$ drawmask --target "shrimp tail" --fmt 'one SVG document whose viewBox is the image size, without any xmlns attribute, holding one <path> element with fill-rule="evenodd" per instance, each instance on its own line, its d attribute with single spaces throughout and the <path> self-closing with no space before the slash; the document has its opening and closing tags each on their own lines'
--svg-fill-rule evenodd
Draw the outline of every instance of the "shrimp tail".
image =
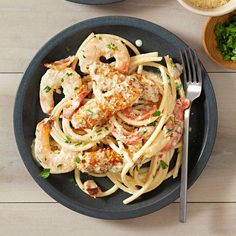
<svg viewBox="0 0 236 236">
<path fill-rule="evenodd" d="M 47 63 L 43 65 L 47 68 L 58 70 L 63 70 L 70 66 L 76 59 L 76 56 L 71 56 L 67 57 L 67 58 L 52 62 L 53 63 Z"/>
</svg>

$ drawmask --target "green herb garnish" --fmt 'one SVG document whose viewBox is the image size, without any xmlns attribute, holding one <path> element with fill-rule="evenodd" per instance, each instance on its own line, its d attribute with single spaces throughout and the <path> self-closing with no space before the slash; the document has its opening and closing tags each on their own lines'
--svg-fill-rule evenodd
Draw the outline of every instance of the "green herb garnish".
<svg viewBox="0 0 236 236">
<path fill-rule="evenodd" d="M 49 177 L 50 173 L 50 169 L 44 169 L 44 170 L 40 172 L 39 176 L 45 179 Z"/>
<path fill-rule="evenodd" d="M 147 130 L 143 130 L 145 131 L 141 132 L 141 136 L 144 136 L 147 132 Z"/>
<path fill-rule="evenodd" d="M 174 130 L 172 129 L 167 129 L 166 132 L 167 135 L 169 133 Z"/>
<path fill-rule="evenodd" d="M 92 110 L 88 109 L 87 108 L 87 112 L 91 114 L 92 116 L 94 113 Z"/>
<path fill-rule="evenodd" d="M 161 112 L 160 111 L 156 111 L 151 115 L 155 117 L 160 116 Z"/>
<path fill-rule="evenodd" d="M 72 72 L 70 73 L 67 72 L 66 75 L 68 76 L 72 76 L 74 74 Z"/>
<path fill-rule="evenodd" d="M 215 30 L 215 34 L 217 43 L 217 47 L 223 56 L 224 60 L 230 60 L 236 62 L 236 14 L 234 14 L 224 23 L 220 23 L 216 24 Z"/>
<path fill-rule="evenodd" d="M 74 177 L 70 177 L 69 179 L 68 177 L 68 182 L 71 183 L 76 183 Z"/>
<path fill-rule="evenodd" d="M 113 43 L 111 43 L 107 45 L 107 48 L 114 50 L 118 49 L 117 48 L 117 46 Z"/>
<path fill-rule="evenodd" d="M 62 164 L 58 164 L 57 167 L 58 168 L 62 167 L 64 165 Z"/>
<path fill-rule="evenodd" d="M 71 48 L 67 47 L 64 49 L 68 52 L 71 50 L 69 49 Z"/>
<path fill-rule="evenodd" d="M 168 165 L 162 160 L 160 160 L 160 165 L 162 169 L 164 169 L 168 168 Z"/>
<path fill-rule="evenodd" d="M 74 146 L 78 146 L 82 144 L 82 142 L 79 142 L 74 145 Z"/>
<path fill-rule="evenodd" d="M 80 163 L 81 159 L 78 157 L 75 159 L 76 163 Z"/>
<path fill-rule="evenodd" d="M 153 122 L 149 124 L 146 126 L 151 126 L 156 127 L 157 123 L 156 125 L 156 122 Z"/>
<path fill-rule="evenodd" d="M 45 86 L 44 90 L 47 94 L 51 89 L 51 87 L 47 85 L 48 86 Z"/>
<path fill-rule="evenodd" d="M 61 82 L 64 82 L 64 78 L 61 78 Z"/>
<path fill-rule="evenodd" d="M 182 83 L 177 83 L 176 85 L 176 89 L 179 90 L 183 88 L 183 87 Z"/>
<path fill-rule="evenodd" d="M 66 136 L 66 138 L 65 143 L 67 143 L 69 144 L 73 141 L 72 140 L 70 136 Z"/>
</svg>

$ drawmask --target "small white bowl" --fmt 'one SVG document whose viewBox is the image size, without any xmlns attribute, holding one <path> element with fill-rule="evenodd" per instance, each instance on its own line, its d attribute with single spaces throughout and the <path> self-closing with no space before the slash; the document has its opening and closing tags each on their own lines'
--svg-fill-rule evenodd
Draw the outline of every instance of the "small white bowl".
<svg viewBox="0 0 236 236">
<path fill-rule="evenodd" d="M 187 0 L 178 0 L 178 1 L 182 6 L 188 10 L 193 12 L 197 14 L 208 16 L 218 16 L 226 14 L 235 10 L 236 8 L 236 0 L 231 0 L 227 3 L 226 4 L 216 8 L 206 9 L 201 8 L 194 6 Z"/>
</svg>

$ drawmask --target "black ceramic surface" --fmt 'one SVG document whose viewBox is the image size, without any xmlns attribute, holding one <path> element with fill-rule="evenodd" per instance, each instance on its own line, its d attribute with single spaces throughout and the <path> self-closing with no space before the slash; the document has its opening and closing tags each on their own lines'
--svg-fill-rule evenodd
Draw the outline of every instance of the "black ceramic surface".
<svg viewBox="0 0 236 236">
<path fill-rule="evenodd" d="M 188 46 L 174 35 L 158 25 L 139 19 L 127 17 L 118 17 L 114 16 L 97 18 L 85 21 L 72 26 L 58 34 L 47 43 L 43 47 L 33 59 L 26 71 L 20 84 L 15 101 L 14 118 L 14 123 L 15 135 L 19 151 L 26 167 L 34 179 L 49 195 L 62 204 L 73 210 L 93 217 L 109 219 L 117 219 L 130 218 L 144 215 L 155 211 L 167 205 L 175 200 L 179 197 L 180 181 L 180 177 L 164 181 L 157 189 L 145 194 L 136 201 L 126 206 L 121 202 L 130 195 L 119 190 L 114 194 L 108 197 L 94 199 L 85 194 L 74 184 L 68 182 L 68 178 L 72 177 L 72 173 L 57 175 L 52 175 L 46 180 L 38 176 L 42 169 L 36 165 L 31 154 L 31 145 L 34 135 L 36 124 L 45 116 L 42 112 L 39 103 L 39 98 L 38 94 L 39 90 L 40 80 L 46 70 L 43 66 L 44 63 L 67 57 L 67 56 L 75 53 L 79 46 L 83 41 L 91 32 L 100 33 L 114 33 L 127 39 L 134 43 L 136 39 L 142 39 L 143 45 L 140 49 L 142 53 L 157 51 L 162 55 L 169 55 L 174 58 L 174 61 L 179 61 L 179 49 L 183 49 Z M 192 128 L 190 135 L 189 160 L 189 187 L 194 183 L 204 168 L 210 156 L 216 136 L 217 122 L 217 110 L 214 92 L 210 80 L 204 68 L 203 71 L 203 90 L 201 96 L 193 104 L 190 125 Z M 98 183 L 103 188 L 110 186 L 109 180 L 99 178 Z M 66 50 L 70 47 L 70 51 Z"/>
<path fill-rule="evenodd" d="M 66 0 L 68 1 L 82 4 L 97 5 L 102 4 L 106 4 L 117 3 L 125 0 Z"/>
</svg>

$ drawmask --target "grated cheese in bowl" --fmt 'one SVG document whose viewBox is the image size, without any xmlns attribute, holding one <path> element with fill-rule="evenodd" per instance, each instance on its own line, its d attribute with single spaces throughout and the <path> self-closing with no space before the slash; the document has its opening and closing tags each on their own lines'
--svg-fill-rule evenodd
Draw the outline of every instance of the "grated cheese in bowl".
<svg viewBox="0 0 236 236">
<path fill-rule="evenodd" d="M 229 2 L 231 0 L 188 0 L 188 2 L 189 2 L 194 6 L 202 8 L 207 9 L 215 8 L 223 5 Z"/>
</svg>

